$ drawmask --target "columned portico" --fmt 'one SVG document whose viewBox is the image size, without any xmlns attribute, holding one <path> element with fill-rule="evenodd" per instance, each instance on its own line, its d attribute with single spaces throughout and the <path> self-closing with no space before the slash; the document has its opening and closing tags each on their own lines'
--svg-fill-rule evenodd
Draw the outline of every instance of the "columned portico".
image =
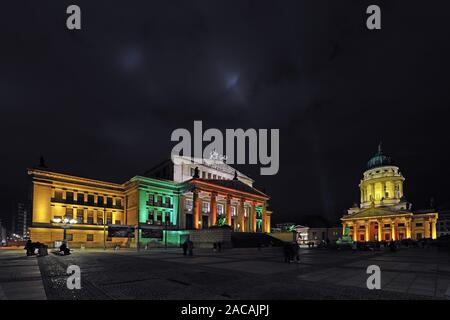
<svg viewBox="0 0 450 320">
<path fill-rule="evenodd" d="M 267 210 L 267 204 L 268 196 L 256 189 L 242 183 L 236 180 L 221 180 L 201 179 L 191 179 L 186 185 L 192 192 L 193 211 L 192 218 L 193 222 L 191 226 L 195 229 L 205 228 L 207 226 L 201 223 L 201 213 L 208 214 L 208 226 L 213 226 L 222 223 L 230 226 L 234 231 L 245 232 L 270 232 L 270 214 Z M 257 224 L 261 224 L 260 230 Z M 205 213 L 206 207 L 209 211 Z"/>
</svg>

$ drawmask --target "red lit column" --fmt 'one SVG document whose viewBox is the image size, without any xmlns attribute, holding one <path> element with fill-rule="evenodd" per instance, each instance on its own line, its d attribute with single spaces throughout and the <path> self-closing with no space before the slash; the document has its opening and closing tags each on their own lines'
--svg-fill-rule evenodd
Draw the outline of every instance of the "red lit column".
<svg viewBox="0 0 450 320">
<path fill-rule="evenodd" d="M 245 200 L 246 199 L 242 198 L 240 200 L 240 230 L 241 232 L 245 232 L 245 211 L 244 206 Z"/>
<path fill-rule="evenodd" d="M 199 229 L 199 218 L 200 208 L 198 191 L 194 189 L 193 193 L 193 197 L 194 213 L 194 229 Z"/>
<path fill-rule="evenodd" d="M 217 217 L 217 197 L 217 193 L 215 192 L 211 192 L 210 212 L 211 216 L 211 225 L 216 225 Z"/>
<path fill-rule="evenodd" d="M 229 195 L 227 195 L 226 202 L 226 207 L 227 221 L 227 225 L 231 226 L 231 196 Z"/>
<path fill-rule="evenodd" d="M 256 215 L 257 215 L 256 208 L 256 202 L 252 202 L 252 211 L 251 209 L 252 217 L 252 231 L 255 232 L 256 232 L 257 228 Z"/>
</svg>

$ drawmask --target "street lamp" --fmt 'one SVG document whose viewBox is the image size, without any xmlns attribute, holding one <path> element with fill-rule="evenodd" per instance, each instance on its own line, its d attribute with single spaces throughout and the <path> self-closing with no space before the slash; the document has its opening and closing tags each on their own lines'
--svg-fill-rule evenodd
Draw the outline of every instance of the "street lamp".
<svg viewBox="0 0 450 320">
<path fill-rule="evenodd" d="M 67 229 L 71 227 L 69 226 L 72 224 L 76 224 L 79 222 L 75 219 L 69 219 L 65 217 L 63 219 L 59 218 L 53 218 L 52 221 L 54 223 L 61 224 L 61 225 L 63 229 L 63 241 L 66 242 Z"/>
</svg>

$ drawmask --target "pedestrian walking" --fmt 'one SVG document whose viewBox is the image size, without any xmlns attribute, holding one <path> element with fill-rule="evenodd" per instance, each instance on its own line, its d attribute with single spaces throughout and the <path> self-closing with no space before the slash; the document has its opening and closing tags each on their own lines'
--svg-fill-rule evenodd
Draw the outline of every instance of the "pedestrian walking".
<svg viewBox="0 0 450 320">
<path fill-rule="evenodd" d="M 24 248 L 26 251 L 26 255 L 29 256 L 34 255 L 34 251 L 35 249 L 34 245 L 31 240 L 28 240 L 26 243 L 26 244 Z"/>
<path fill-rule="evenodd" d="M 187 240 L 182 244 L 183 254 L 185 256 L 187 255 L 188 245 L 188 240 Z"/>
</svg>

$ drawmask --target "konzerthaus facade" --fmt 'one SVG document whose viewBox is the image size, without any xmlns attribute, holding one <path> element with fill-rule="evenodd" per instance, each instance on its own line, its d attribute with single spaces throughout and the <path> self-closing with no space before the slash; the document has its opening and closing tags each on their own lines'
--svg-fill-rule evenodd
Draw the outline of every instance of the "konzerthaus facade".
<svg viewBox="0 0 450 320">
<path fill-rule="evenodd" d="M 137 242 L 141 246 L 154 241 L 178 245 L 188 237 L 189 230 L 207 228 L 211 226 L 223 224 L 229 225 L 235 232 L 270 232 L 270 218 L 271 212 L 267 209 L 269 196 L 253 187 L 253 180 L 222 162 L 203 160 L 200 164 L 184 159 L 180 165 L 169 160 L 140 176 L 135 176 L 123 184 L 119 184 L 66 175 L 41 168 L 28 169 L 28 173 L 32 181 L 32 224 L 30 232 L 31 241 L 45 243 L 51 246 L 57 241 L 65 240 L 73 247 L 113 247 L 117 245 L 136 248 Z"/>
<path fill-rule="evenodd" d="M 367 168 L 359 185 L 360 189 L 360 197 L 361 201 L 360 205 L 349 209 L 348 214 L 341 218 L 344 231 L 347 225 L 350 229 L 350 234 L 354 241 L 384 241 L 410 239 L 418 240 L 423 238 L 436 239 L 436 226 L 438 217 L 438 213 L 429 210 L 412 212 L 411 208 L 411 204 L 405 200 L 403 190 L 403 183 L 405 179 L 397 166 L 393 165 L 390 157 L 384 156 L 380 145 L 378 151 L 368 162 Z"/>
</svg>

